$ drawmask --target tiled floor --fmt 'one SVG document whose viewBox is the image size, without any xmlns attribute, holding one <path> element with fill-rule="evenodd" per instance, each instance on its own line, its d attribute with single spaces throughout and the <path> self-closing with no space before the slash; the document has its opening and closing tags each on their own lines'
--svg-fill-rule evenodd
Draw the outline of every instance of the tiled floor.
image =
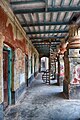
<svg viewBox="0 0 80 120">
<path fill-rule="evenodd" d="M 69 100 L 64 98 L 63 93 L 63 88 L 54 84 L 50 85 L 46 84 L 45 85 L 41 79 L 41 74 L 38 74 L 38 75 L 34 81 L 32 83 L 29 88 L 28 87 L 25 94 L 18 104 L 10 107 L 5 111 L 5 116 L 4 120 L 80 120 L 80 100 Z"/>
</svg>

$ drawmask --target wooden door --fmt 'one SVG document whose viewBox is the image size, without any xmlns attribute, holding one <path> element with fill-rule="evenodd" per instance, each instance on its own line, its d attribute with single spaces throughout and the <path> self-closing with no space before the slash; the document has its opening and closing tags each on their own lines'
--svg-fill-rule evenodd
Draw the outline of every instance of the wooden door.
<svg viewBox="0 0 80 120">
<path fill-rule="evenodd" d="M 3 73 L 4 87 L 4 108 L 8 106 L 8 52 L 7 51 L 3 51 Z"/>
</svg>

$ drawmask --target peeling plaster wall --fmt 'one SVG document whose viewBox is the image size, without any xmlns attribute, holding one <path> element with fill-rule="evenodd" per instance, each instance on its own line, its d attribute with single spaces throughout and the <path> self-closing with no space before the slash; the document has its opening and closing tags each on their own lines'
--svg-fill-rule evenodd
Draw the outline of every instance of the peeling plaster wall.
<svg viewBox="0 0 80 120">
<path fill-rule="evenodd" d="M 40 71 L 39 70 L 39 56 L 37 54 L 36 65 L 36 72 Z"/>
<path fill-rule="evenodd" d="M 5 38 L 4 42 L 10 46 L 15 49 L 16 48 L 18 48 L 23 49 L 21 50 L 27 54 L 29 53 L 27 53 L 26 44 L 26 40 L 19 29 L 18 28 L 15 23 L 16 23 L 15 19 L 13 17 L 14 21 L 11 20 L 0 6 L 0 33 L 2 33 Z"/>
<path fill-rule="evenodd" d="M 34 66 L 35 68 L 35 72 L 38 72 L 39 68 L 39 55 L 36 51 L 36 54 L 33 49 L 32 49 L 30 45 L 28 45 L 28 80 L 32 75 L 36 74 L 34 72 Z M 32 74 L 31 71 L 31 56 L 32 58 Z M 35 57 L 33 56 L 36 56 L 36 60 L 35 62 Z"/>
<path fill-rule="evenodd" d="M 31 49 L 29 45 L 28 48 L 28 80 L 31 76 Z"/>
<path fill-rule="evenodd" d="M 37 58 L 38 58 L 39 55 L 37 51 L 33 46 L 32 44 L 28 39 L 25 32 L 24 31 L 18 21 L 9 7 L 8 5 L 7 7 L 6 1 L 1 0 L 0 3 L 0 36 L 1 34 L 0 39 L 0 102 L 1 104 L 4 100 L 3 95 L 4 97 L 3 92 L 3 86 L 4 88 L 3 83 L 3 45 L 4 43 L 8 45 L 10 47 L 11 47 L 14 53 L 14 66 L 13 64 L 14 68 L 14 74 L 12 80 L 13 78 L 13 82 L 12 83 L 14 84 L 12 89 L 14 93 L 24 82 L 25 84 L 25 55 L 28 55 L 28 61 L 32 60 L 31 59 L 31 53 L 32 55 L 36 54 Z M 29 65 L 28 63 L 28 78 L 32 77 L 31 76 L 31 61 Z M 34 68 L 34 55 L 33 57 L 33 66 Z M 33 73 L 34 73 L 34 69 L 33 68 Z M 4 41 L 3 39 L 4 36 Z"/>
<path fill-rule="evenodd" d="M 65 56 L 61 55 L 60 56 L 59 60 L 60 62 L 60 78 L 59 76 L 60 81 L 60 85 L 63 85 L 64 75 L 64 62 L 63 57 Z"/>
<path fill-rule="evenodd" d="M 3 37 L 4 36 L 0 35 L 0 103 L 4 102 L 3 101 L 3 69 L 2 71 L 3 67 Z"/>
<path fill-rule="evenodd" d="M 18 89 L 19 88 L 21 84 L 25 83 L 25 55 L 22 51 L 22 50 L 18 48 L 18 49 L 15 50 L 15 55 L 14 68 L 14 90 Z"/>
<path fill-rule="evenodd" d="M 3 97 L 3 66 L 2 68 L 3 64 L 3 53 L 2 55 L 3 47 L 3 42 L 8 45 L 12 48 L 15 53 L 15 57 L 14 72 L 14 86 L 13 90 L 15 90 L 20 87 L 21 81 L 20 82 L 21 78 L 23 78 L 25 75 L 25 71 L 24 71 L 25 69 L 25 63 L 24 65 L 25 61 L 24 62 L 25 58 L 25 55 L 23 54 L 28 54 L 27 52 L 26 41 L 23 35 L 22 34 L 15 25 L 8 17 L 7 15 L 1 7 L 0 8 L 0 34 L 4 37 L 4 41 L 2 41 L 2 39 L 1 37 L 0 44 L 0 72 L 1 70 L 0 75 L 0 81 L 1 79 L 0 84 L 1 82 L 0 87 L 0 102 L 2 102 L 4 98 Z M 19 55 L 16 54 L 19 52 Z M 24 68 L 24 69 L 22 69 L 23 67 L 21 67 L 24 66 Z M 22 74 L 21 71 L 22 70 L 23 70 Z M 21 66 L 18 65 L 23 65 Z M 17 70 L 17 72 L 15 71 Z M 21 55 L 23 56 L 20 56 Z M 17 66 L 17 69 L 16 68 Z"/>
</svg>

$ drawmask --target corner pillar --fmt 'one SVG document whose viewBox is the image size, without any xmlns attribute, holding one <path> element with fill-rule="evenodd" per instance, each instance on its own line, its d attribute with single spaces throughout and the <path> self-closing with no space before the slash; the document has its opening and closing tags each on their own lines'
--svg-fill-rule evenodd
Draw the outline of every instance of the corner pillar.
<svg viewBox="0 0 80 120">
<path fill-rule="evenodd" d="M 71 25 L 69 31 L 69 37 L 68 41 L 69 43 L 67 47 L 67 50 L 64 57 L 65 67 L 65 77 L 63 85 L 63 91 L 65 96 L 70 99 L 80 99 L 80 28 L 76 25 Z"/>
</svg>

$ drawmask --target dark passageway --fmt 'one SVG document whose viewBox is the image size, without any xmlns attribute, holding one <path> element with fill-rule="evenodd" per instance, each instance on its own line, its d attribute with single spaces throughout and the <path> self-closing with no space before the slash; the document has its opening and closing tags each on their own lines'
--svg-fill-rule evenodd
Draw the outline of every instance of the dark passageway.
<svg viewBox="0 0 80 120">
<path fill-rule="evenodd" d="M 63 90 L 62 86 L 58 86 L 55 84 L 52 85 L 44 84 L 42 80 L 41 79 L 41 75 L 43 74 L 38 74 L 38 75 L 35 80 L 34 80 L 29 88 L 27 88 L 26 93 L 22 96 L 20 101 L 15 105 L 12 106 L 7 109 L 6 108 L 5 115 L 5 120 L 79 120 L 80 118 L 80 101 L 78 100 L 71 100 L 65 99 L 63 94 Z"/>
</svg>

